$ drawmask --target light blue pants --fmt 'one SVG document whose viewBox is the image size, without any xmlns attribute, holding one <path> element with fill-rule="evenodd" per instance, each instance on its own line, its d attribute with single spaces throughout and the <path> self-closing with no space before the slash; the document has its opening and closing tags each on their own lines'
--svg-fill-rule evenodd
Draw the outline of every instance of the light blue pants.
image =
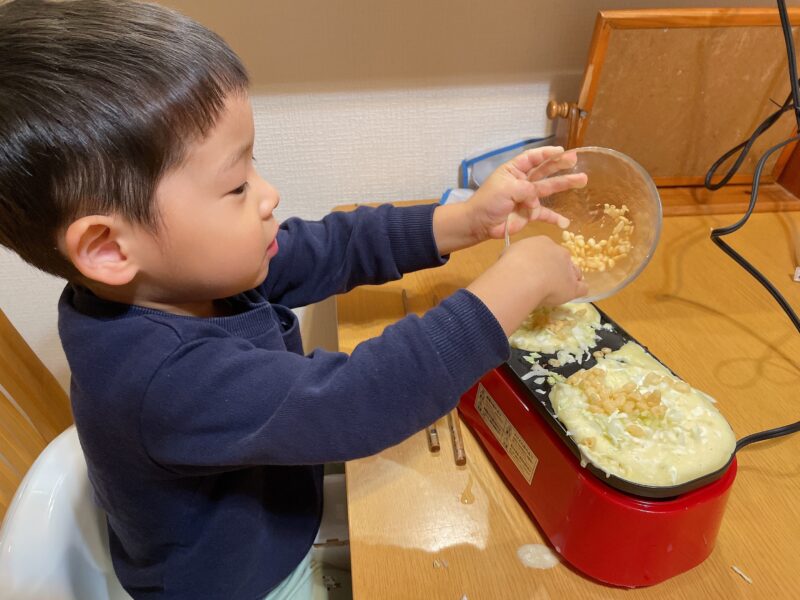
<svg viewBox="0 0 800 600">
<path fill-rule="evenodd" d="M 349 571 L 344 570 L 324 564 L 314 556 L 315 552 L 313 548 L 290 575 L 268 594 L 264 600 L 346 600 L 352 598 L 351 580 Z"/>
<path fill-rule="evenodd" d="M 347 518 L 345 482 L 344 475 L 327 475 L 324 480 L 324 509 L 320 528 L 315 545 L 290 575 L 268 594 L 264 600 L 348 600 L 352 598 L 351 579 L 349 569 L 349 547 L 341 542 L 349 539 Z"/>
</svg>

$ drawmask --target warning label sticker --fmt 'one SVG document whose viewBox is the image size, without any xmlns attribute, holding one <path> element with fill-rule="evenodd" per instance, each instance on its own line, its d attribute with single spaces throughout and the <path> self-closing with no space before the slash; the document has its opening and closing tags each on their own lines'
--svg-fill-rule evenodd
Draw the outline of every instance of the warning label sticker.
<svg viewBox="0 0 800 600">
<path fill-rule="evenodd" d="M 538 459 L 499 406 L 482 384 L 479 384 L 476 399 L 475 408 L 481 417 L 528 483 L 531 484 L 534 473 L 538 463 Z"/>
</svg>

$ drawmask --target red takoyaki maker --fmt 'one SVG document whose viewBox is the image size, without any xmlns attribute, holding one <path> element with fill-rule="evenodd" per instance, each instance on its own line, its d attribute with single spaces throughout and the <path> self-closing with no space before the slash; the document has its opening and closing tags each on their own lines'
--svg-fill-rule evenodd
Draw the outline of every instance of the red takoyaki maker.
<svg viewBox="0 0 800 600">
<path fill-rule="evenodd" d="M 497 468 L 558 553 L 577 570 L 598 581 L 621 587 L 636 587 L 653 585 L 695 567 L 712 552 L 737 468 L 734 454 L 723 468 L 699 479 L 671 487 L 653 487 L 640 485 L 606 474 L 589 463 L 582 467 L 579 449 L 555 415 L 547 397 L 550 386 L 521 378 L 531 367 L 523 358 L 527 352 L 514 349 L 508 362 L 487 374 L 462 397 L 459 407 L 463 419 L 474 433 Z M 602 345 L 616 349 L 632 338 L 601 312 L 603 321 L 612 323 L 613 331 L 600 330 Z M 574 363 L 551 370 L 567 377 L 580 368 L 589 368 L 593 364 L 591 359 L 580 366 Z"/>
</svg>

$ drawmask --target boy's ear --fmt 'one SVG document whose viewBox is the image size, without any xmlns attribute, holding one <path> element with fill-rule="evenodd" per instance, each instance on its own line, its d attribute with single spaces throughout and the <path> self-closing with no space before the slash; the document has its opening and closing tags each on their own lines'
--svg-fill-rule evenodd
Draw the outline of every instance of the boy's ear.
<svg viewBox="0 0 800 600">
<path fill-rule="evenodd" d="M 98 282 L 114 286 L 124 285 L 130 283 L 139 270 L 130 253 L 133 238 L 131 224 L 117 216 L 91 215 L 76 219 L 66 230 L 64 241 L 66 254 L 73 264 L 85 277 Z"/>
</svg>

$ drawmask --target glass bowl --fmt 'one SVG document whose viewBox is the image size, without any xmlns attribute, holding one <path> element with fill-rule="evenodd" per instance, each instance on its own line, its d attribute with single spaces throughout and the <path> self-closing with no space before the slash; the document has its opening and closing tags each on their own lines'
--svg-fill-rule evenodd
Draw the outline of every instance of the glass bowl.
<svg viewBox="0 0 800 600">
<path fill-rule="evenodd" d="M 571 219 L 566 231 L 579 237 L 587 245 L 591 239 L 596 245 L 606 239 L 605 247 L 623 242 L 629 245 L 627 254 L 603 265 L 604 270 L 587 267 L 582 268 L 589 290 L 587 296 L 576 300 L 585 302 L 597 300 L 611 296 L 635 279 L 649 262 L 657 246 L 662 224 L 662 208 L 659 193 L 650 175 L 633 159 L 615 150 L 599 147 L 582 147 L 569 151 L 578 153 L 575 167 L 559 171 L 553 175 L 582 172 L 587 174 L 588 182 L 584 188 L 567 190 L 541 199 L 541 204 Z M 613 238 L 612 237 L 621 220 L 614 209 L 609 209 L 606 205 L 621 210 L 628 209 L 623 214 L 630 223 L 623 223 L 622 230 L 632 225 L 631 232 L 621 231 Z"/>
</svg>

